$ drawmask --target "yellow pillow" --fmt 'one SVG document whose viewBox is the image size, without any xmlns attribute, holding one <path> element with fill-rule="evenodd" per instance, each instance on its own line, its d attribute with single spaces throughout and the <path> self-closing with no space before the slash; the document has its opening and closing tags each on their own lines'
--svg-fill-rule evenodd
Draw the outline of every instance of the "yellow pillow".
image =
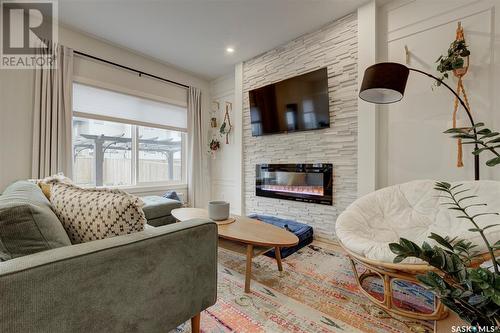
<svg viewBox="0 0 500 333">
<path fill-rule="evenodd" d="M 39 182 L 38 184 L 41 189 L 43 193 L 47 198 L 50 202 L 51 189 L 51 185 L 43 182 Z"/>
<path fill-rule="evenodd" d="M 47 198 L 50 201 L 52 183 L 55 181 L 60 182 L 71 184 L 72 183 L 71 179 L 65 177 L 63 173 L 59 173 L 45 178 L 36 180 L 36 182 L 41 189 L 43 193 Z"/>
</svg>

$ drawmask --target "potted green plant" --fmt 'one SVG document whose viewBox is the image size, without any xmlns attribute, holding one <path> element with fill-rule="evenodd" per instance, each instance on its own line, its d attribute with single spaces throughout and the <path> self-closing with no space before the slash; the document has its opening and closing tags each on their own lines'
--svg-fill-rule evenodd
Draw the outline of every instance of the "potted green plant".
<svg viewBox="0 0 500 333">
<path fill-rule="evenodd" d="M 471 267 L 471 263 L 477 254 L 474 249 L 478 246 L 467 241 L 431 233 L 429 237 L 439 245 L 430 246 L 426 241 L 420 246 L 407 239 L 401 238 L 398 243 L 390 243 L 390 250 L 397 255 L 393 262 L 398 263 L 409 257 L 418 258 L 437 269 L 416 277 L 425 286 L 434 292 L 447 307 L 472 326 L 488 327 L 488 332 L 494 332 L 498 331 L 500 324 L 500 260 L 495 257 L 495 251 L 500 250 L 500 239 L 493 243 L 487 237 L 485 231 L 491 228 L 499 227 L 500 223 L 480 227 L 476 220 L 481 216 L 488 215 L 499 215 L 498 212 L 492 212 L 486 211 L 479 214 L 471 215 L 470 208 L 487 205 L 483 203 L 471 202 L 477 196 L 468 194 L 469 189 L 463 188 L 463 184 L 452 186 L 446 182 L 436 182 L 435 189 L 441 197 L 446 199 L 444 204 L 457 213 L 457 219 L 465 219 L 471 223 L 470 232 L 479 233 L 488 250 L 488 256 L 491 261 L 491 267 Z M 478 155 L 486 151 L 491 152 L 494 156 L 485 163 L 489 166 L 494 166 L 500 164 L 500 156 L 496 150 L 500 145 L 500 134 L 485 128 L 483 123 L 479 123 L 474 127 L 479 135 L 476 139 L 472 132 L 474 128 L 455 128 L 447 130 L 453 137 L 463 139 L 465 144 L 478 144 L 478 148 L 474 149 L 473 154 Z"/>
<path fill-rule="evenodd" d="M 442 55 L 437 59 L 436 64 L 438 62 L 437 69 L 442 75 L 440 79 L 443 80 L 446 78 L 449 78 L 449 72 L 453 71 L 459 75 L 463 75 L 468 65 L 468 57 L 471 55 L 464 40 L 456 40 L 451 43 L 446 55 Z M 440 81 L 436 81 L 436 85 L 440 86 L 441 82 Z"/>
</svg>

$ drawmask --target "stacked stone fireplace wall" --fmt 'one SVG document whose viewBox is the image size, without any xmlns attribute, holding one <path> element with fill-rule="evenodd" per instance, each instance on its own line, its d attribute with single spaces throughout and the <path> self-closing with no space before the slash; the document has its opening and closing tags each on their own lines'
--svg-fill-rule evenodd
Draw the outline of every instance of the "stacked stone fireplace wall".
<svg viewBox="0 0 500 333">
<path fill-rule="evenodd" d="M 337 216 L 356 198 L 357 183 L 357 14 L 351 14 L 324 27 L 318 31 L 300 37 L 282 46 L 267 52 L 244 63 L 243 68 L 243 148 L 244 170 L 244 199 L 245 213 L 257 213 L 273 215 L 296 220 L 313 226 L 316 235 L 328 238 L 334 238 L 334 227 Z M 286 134 L 252 137 L 251 129 L 248 91 L 269 84 L 318 69 L 326 66 L 328 70 L 329 104 L 331 127 L 327 129 Z M 255 196 L 255 166 L 260 163 L 333 163 L 333 205 L 329 206 Z"/>
</svg>

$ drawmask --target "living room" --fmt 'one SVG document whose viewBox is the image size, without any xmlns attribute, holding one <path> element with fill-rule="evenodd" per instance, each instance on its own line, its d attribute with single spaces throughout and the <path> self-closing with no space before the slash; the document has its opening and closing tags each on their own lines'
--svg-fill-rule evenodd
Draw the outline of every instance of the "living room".
<svg viewBox="0 0 500 333">
<path fill-rule="evenodd" d="M 194 1 L 50 0 L 32 1 L 2 0 L 0 131 L 0 332 L 496 332 L 500 326 L 500 195 L 500 114 L 496 111 L 500 105 L 500 2 L 496 0 L 311 0 Z"/>
</svg>

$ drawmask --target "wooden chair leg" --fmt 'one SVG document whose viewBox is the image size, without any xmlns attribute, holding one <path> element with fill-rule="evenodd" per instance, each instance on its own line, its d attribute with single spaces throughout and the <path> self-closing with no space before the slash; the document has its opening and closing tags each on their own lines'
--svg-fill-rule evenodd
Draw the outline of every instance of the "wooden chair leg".
<svg viewBox="0 0 500 333">
<path fill-rule="evenodd" d="M 198 314 L 191 318 L 191 327 L 192 333 L 200 333 L 200 323 L 201 315 L 199 312 Z"/>
<path fill-rule="evenodd" d="M 253 246 L 249 244 L 248 246 L 247 244 L 246 266 L 245 279 L 245 293 L 250 293 L 251 273 L 252 266 L 253 250 Z"/>
<path fill-rule="evenodd" d="M 279 271 L 283 271 L 281 256 L 280 249 L 279 247 L 275 247 L 275 257 L 277 262 L 278 268 Z"/>
</svg>

